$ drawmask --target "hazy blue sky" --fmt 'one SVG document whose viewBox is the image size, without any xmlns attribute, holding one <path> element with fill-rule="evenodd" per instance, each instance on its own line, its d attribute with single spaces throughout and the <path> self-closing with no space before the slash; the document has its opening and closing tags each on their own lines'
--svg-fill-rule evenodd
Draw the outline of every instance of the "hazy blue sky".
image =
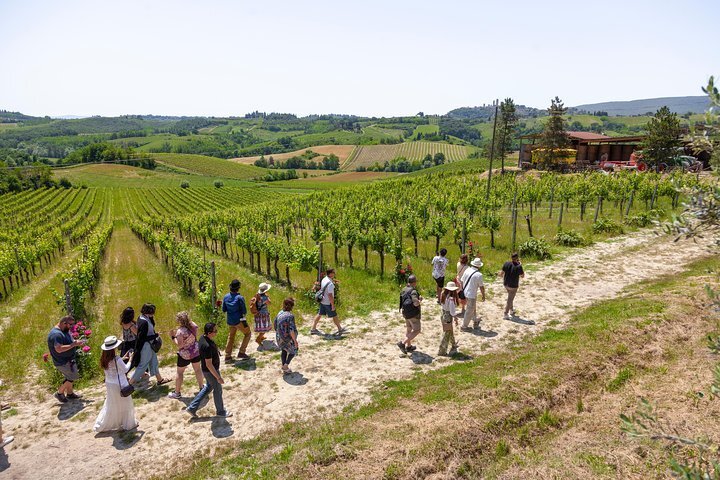
<svg viewBox="0 0 720 480">
<path fill-rule="evenodd" d="M 446 112 L 455 107 L 480 105 L 509 95 L 522 104 L 544 108 L 556 94 L 569 105 L 602 101 L 701 94 L 700 87 L 711 74 L 720 74 L 720 51 L 716 43 L 720 19 L 720 0 L 650 1 L 361 1 L 125 0 L 0 0 L 0 107 L 36 115 L 108 115 L 129 114 L 241 115 L 252 110 L 309 113 L 351 113 L 365 115 L 391 115 Z"/>
</svg>

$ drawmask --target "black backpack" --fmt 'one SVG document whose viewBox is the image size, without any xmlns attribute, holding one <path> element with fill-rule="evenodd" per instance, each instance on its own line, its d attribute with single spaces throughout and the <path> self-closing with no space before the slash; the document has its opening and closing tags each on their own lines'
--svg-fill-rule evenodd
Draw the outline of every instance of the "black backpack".
<svg viewBox="0 0 720 480">
<path fill-rule="evenodd" d="M 413 292 L 417 293 L 415 289 L 410 289 L 401 293 L 400 298 L 400 309 L 404 318 L 406 319 L 413 318 L 417 317 L 420 313 L 420 307 L 413 304 L 412 296 Z"/>
</svg>

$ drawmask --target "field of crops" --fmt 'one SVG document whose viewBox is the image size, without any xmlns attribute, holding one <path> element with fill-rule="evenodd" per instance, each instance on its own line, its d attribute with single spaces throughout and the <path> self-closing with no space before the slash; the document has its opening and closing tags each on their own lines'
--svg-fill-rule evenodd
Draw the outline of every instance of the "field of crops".
<svg viewBox="0 0 720 480">
<path fill-rule="evenodd" d="M 338 157 L 341 165 L 346 161 L 356 147 L 353 145 L 319 145 L 285 153 L 281 153 L 264 156 L 266 159 L 272 156 L 276 160 L 286 160 L 293 157 L 302 155 L 309 150 L 316 153 L 320 155 L 313 160 L 320 161 L 327 155 L 334 154 Z M 232 161 L 247 165 L 251 165 L 261 157 L 259 156 L 252 156 L 248 157 L 231 158 Z"/>
<path fill-rule="evenodd" d="M 180 154 L 154 154 L 153 156 L 159 163 L 175 167 L 187 172 L 211 177 L 222 178 L 229 178 L 241 180 L 253 179 L 262 176 L 267 173 L 264 169 L 250 165 L 245 165 L 227 160 L 200 155 Z"/>
<path fill-rule="evenodd" d="M 419 141 L 417 142 L 406 142 L 401 144 L 391 145 L 379 145 L 357 146 L 358 150 L 349 163 L 342 168 L 346 170 L 353 170 L 359 166 L 363 166 L 367 167 L 377 163 L 381 165 L 398 157 L 404 157 L 409 161 L 421 160 L 428 154 L 433 155 L 441 151 L 446 157 L 446 161 L 454 161 L 466 159 L 470 151 L 470 147 L 430 142 Z"/>
<path fill-rule="evenodd" d="M 0 297 L 4 298 L 12 291 L 42 271 L 64 254 L 66 248 L 77 244 L 87 237 L 103 220 L 107 221 L 108 194 L 103 190 L 74 188 L 70 189 L 52 188 L 0 195 Z"/>
<path fill-rule="evenodd" d="M 70 167 L 53 169 L 53 175 L 55 179 L 66 178 L 74 185 L 93 187 L 138 187 L 145 188 L 168 187 L 178 187 L 184 182 L 188 182 L 191 187 L 212 186 L 216 177 L 205 176 L 186 173 L 172 167 L 174 171 L 165 171 L 162 166 L 155 170 L 149 170 L 127 165 L 115 164 L 82 164 Z M 223 183 L 227 186 L 251 186 L 252 182 L 245 180 L 227 179 L 223 178 Z"/>
</svg>

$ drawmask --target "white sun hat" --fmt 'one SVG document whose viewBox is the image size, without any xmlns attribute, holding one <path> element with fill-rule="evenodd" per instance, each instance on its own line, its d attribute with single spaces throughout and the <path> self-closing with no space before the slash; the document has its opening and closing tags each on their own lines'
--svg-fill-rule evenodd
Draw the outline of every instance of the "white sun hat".
<svg viewBox="0 0 720 480">
<path fill-rule="evenodd" d="M 101 345 L 101 349 L 107 351 L 114 349 L 120 346 L 123 342 L 120 340 L 115 336 L 109 336 L 105 338 L 103 345 Z"/>
<path fill-rule="evenodd" d="M 449 281 L 444 288 L 450 291 L 454 291 L 459 289 L 459 287 L 453 281 Z"/>
<path fill-rule="evenodd" d="M 470 265 L 477 268 L 481 268 L 484 265 L 482 261 L 478 256 L 471 261 Z"/>
</svg>

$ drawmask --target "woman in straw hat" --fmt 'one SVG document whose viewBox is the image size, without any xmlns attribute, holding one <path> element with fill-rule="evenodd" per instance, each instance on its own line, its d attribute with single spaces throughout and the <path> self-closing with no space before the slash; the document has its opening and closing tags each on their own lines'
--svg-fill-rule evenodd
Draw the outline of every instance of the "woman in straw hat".
<svg viewBox="0 0 720 480">
<path fill-rule="evenodd" d="M 263 351 L 263 343 L 266 333 L 271 330 L 271 325 L 269 309 L 271 301 L 267 294 L 267 292 L 271 289 L 271 285 L 267 283 L 260 283 L 257 294 L 251 299 L 251 311 L 254 315 L 254 328 L 257 335 L 255 340 L 258 345 L 258 351 Z"/>
<path fill-rule="evenodd" d="M 459 302 L 458 293 L 458 287 L 453 281 L 449 281 L 443 289 L 440 296 L 440 302 L 442 307 L 441 322 L 443 331 L 443 335 L 438 354 L 440 356 L 451 356 L 457 353 L 458 344 L 455 340 L 453 328 L 453 320 L 457 323 L 456 314 L 456 308 Z M 448 346 L 452 347 L 448 354 Z"/>
<path fill-rule="evenodd" d="M 132 396 L 122 397 L 121 390 L 129 385 L 127 377 L 129 365 L 125 363 L 128 357 L 122 358 L 116 355 L 116 348 L 120 347 L 123 342 L 114 336 L 108 336 L 101 347 L 102 351 L 100 362 L 105 374 L 105 383 L 107 390 L 107 395 L 104 405 L 97 418 L 93 430 L 97 433 L 116 430 L 131 430 L 137 427 L 138 423 L 135 416 Z"/>
</svg>

